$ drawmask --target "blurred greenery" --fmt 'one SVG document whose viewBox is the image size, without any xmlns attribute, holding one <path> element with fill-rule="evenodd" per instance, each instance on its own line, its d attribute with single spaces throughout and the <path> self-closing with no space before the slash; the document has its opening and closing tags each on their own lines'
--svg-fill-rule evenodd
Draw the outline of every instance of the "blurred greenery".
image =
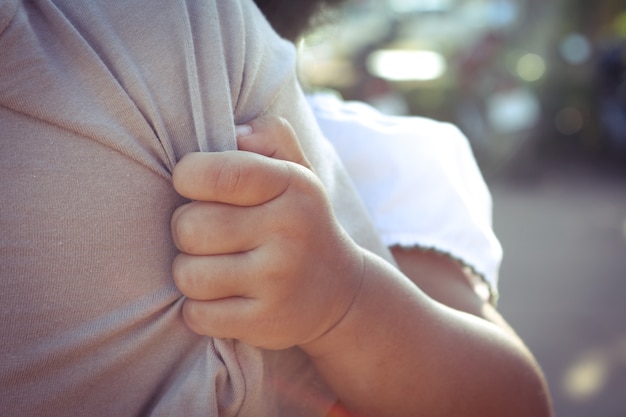
<svg viewBox="0 0 626 417">
<path fill-rule="evenodd" d="M 367 101 L 387 112 L 425 116 L 457 124 L 468 136 L 480 163 L 486 170 L 508 164 L 517 159 L 532 160 L 555 156 L 571 155 L 589 159 L 607 158 L 621 161 L 626 153 L 626 5 L 623 0 L 555 0 L 547 2 L 542 0 L 361 0 L 348 2 L 338 25 L 323 28 L 304 39 L 302 50 L 302 78 L 313 87 L 334 88 L 346 98 Z M 447 65 L 444 74 L 429 80 L 393 81 L 373 74 L 367 60 L 373 52 L 384 49 L 434 51 L 442 55 Z"/>
</svg>

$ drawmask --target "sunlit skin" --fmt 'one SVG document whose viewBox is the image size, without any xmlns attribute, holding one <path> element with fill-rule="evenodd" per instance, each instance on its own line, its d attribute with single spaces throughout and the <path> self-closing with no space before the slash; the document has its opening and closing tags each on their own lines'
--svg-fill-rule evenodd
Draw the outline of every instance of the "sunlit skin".
<svg viewBox="0 0 626 417">
<path fill-rule="evenodd" d="M 541 373 L 527 349 L 498 313 L 475 294 L 458 264 L 438 254 L 416 250 L 392 249 L 402 271 L 354 243 L 337 222 L 323 187 L 300 150 L 294 133 L 287 122 L 277 117 L 266 117 L 249 122 L 250 131 L 238 138 L 239 151 L 189 154 L 174 169 L 174 188 L 183 196 L 194 201 L 177 209 L 172 218 L 173 239 L 181 252 L 172 265 L 176 285 L 187 298 L 182 311 L 186 323 L 196 333 L 221 338 L 236 338 L 261 348 L 280 349 L 297 346 L 306 352 L 347 409 L 355 416 L 480 416 L 541 417 L 551 415 L 547 392 Z"/>
</svg>

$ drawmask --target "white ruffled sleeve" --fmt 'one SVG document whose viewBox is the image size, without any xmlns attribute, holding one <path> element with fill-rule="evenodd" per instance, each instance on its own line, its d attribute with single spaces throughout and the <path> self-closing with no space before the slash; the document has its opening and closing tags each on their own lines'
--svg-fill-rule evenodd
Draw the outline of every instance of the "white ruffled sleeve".
<svg viewBox="0 0 626 417">
<path fill-rule="evenodd" d="M 502 249 L 492 230 L 492 203 L 491 196 L 477 165 L 466 137 L 453 125 L 419 117 L 400 117 L 384 115 L 367 104 L 355 102 L 344 102 L 329 94 L 318 94 L 307 97 L 324 135 L 335 147 L 350 175 L 385 244 L 389 246 L 420 247 L 444 253 L 468 266 L 488 284 L 492 300 L 497 297 L 498 272 L 502 257 Z"/>
</svg>

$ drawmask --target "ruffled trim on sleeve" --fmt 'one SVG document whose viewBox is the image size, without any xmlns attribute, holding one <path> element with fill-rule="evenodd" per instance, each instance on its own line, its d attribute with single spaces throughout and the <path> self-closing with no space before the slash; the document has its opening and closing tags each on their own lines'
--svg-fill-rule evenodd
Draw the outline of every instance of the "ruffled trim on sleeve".
<svg viewBox="0 0 626 417">
<path fill-rule="evenodd" d="M 416 244 L 408 244 L 404 245 L 400 244 L 391 245 L 406 250 L 418 249 L 425 252 L 431 251 L 440 255 L 448 258 L 459 264 L 464 271 L 464 274 L 473 290 L 481 300 L 490 304 L 495 307 L 499 298 L 498 288 L 495 286 L 485 278 L 485 275 L 476 270 L 475 267 L 465 262 L 464 260 L 457 257 L 450 253 L 435 247 L 429 247 Z"/>
</svg>

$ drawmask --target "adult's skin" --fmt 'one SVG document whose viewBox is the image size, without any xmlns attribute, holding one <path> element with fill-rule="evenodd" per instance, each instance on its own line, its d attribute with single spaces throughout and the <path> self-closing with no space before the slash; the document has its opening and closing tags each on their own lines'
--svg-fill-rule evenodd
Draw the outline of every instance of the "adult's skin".
<svg viewBox="0 0 626 417">
<path fill-rule="evenodd" d="M 394 251 L 399 263 L 413 282 L 392 265 L 355 244 L 335 221 L 323 190 L 298 147 L 292 130 L 281 119 L 265 118 L 249 123 L 252 131 L 239 139 L 239 151 L 211 154 L 189 154 L 174 169 L 174 186 L 180 194 L 195 201 L 179 208 L 172 218 L 173 237 L 181 252 L 172 269 L 177 286 L 188 298 L 183 309 L 186 322 L 193 331 L 219 338 L 236 338 L 257 346 L 274 349 L 298 346 L 307 353 L 350 413 L 360 416 L 483 416 L 543 417 L 551 414 L 547 392 L 541 373 L 530 353 L 492 307 L 478 297 L 453 263 L 427 253 Z M 420 287 L 428 289 L 430 297 Z"/>
</svg>

